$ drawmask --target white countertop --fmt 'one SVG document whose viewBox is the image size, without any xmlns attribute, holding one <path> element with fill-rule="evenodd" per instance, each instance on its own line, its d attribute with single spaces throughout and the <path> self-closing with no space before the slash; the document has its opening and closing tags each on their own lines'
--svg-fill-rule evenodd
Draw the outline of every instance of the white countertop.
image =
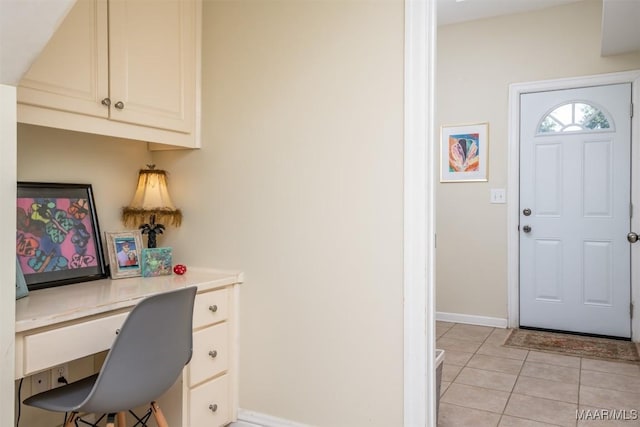
<svg viewBox="0 0 640 427">
<path fill-rule="evenodd" d="M 243 282 L 243 276 L 241 272 L 194 268 L 189 268 L 185 274 L 143 278 L 143 277 L 124 278 L 115 280 L 105 279 L 31 291 L 28 296 L 16 301 L 16 320 L 15 331 L 18 333 L 30 330 L 132 306 L 145 297 L 157 293 L 190 286 L 196 286 L 202 291 Z"/>
</svg>

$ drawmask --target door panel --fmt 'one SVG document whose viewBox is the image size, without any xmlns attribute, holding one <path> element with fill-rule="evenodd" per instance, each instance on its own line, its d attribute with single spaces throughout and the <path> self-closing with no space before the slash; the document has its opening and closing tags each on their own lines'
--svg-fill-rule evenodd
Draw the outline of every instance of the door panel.
<svg viewBox="0 0 640 427">
<path fill-rule="evenodd" d="M 584 242 L 583 253 L 583 286 L 584 304 L 612 306 L 613 282 L 612 272 L 613 264 L 613 255 L 614 249 L 611 242 L 588 241 Z"/>
<path fill-rule="evenodd" d="M 535 195 L 536 215 L 541 216 L 559 216 L 561 212 L 561 186 L 562 180 L 562 145 L 555 143 L 550 144 L 540 144 L 535 147 Z"/>
<path fill-rule="evenodd" d="M 520 174 L 520 325 L 525 326 L 622 337 L 630 337 L 630 247 L 625 235 L 630 231 L 630 119 L 631 89 L 630 83 L 526 94 L 521 95 Z M 523 215 L 524 208 L 531 209 L 531 215 Z"/>
<path fill-rule="evenodd" d="M 545 265 L 545 269 L 536 271 L 535 280 L 535 299 L 541 301 L 558 302 L 562 302 L 562 243 L 558 240 L 547 240 L 539 239 L 535 241 L 535 261 L 537 265 Z"/>
<path fill-rule="evenodd" d="M 611 203 L 613 198 L 612 189 L 612 173 L 611 169 L 612 153 L 612 140 L 606 140 L 604 141 L 593 141 L 585 143 L 583 148 L 584 158 L 584 170 L 591 172 L 583 175 L 583 181 L 582 188 L 584 192 L 583 197 L 583 217 L 612 217 L 612 208 Z"/>
</svg>

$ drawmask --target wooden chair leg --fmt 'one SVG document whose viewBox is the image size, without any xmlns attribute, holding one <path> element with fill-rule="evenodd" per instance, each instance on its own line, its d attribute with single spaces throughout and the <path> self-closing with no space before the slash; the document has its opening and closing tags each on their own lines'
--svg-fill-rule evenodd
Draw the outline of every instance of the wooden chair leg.
<svg viewBox="0 0 640 427">
<path fill-rule="evenodd" d="M 115 414 L 108 414 L 107 417 L 107 422 L 106 427 L 115 427 Z"/>
<path fill-rule="evenodd" d="M 126 427 L 126 413 L 124 412 L 119 412 L 117 415 L 117 426 L 120 427 Z"/>
<path fill-rule="evenodd" d="M 154 401 L 155 402 L 151 402 L 151 407 L 154 417 L 156 420 L 158 427 L 168 427 L 168 425 L 166 419 L 157 403 Z"/>
<path fill-rule="evenodd" d="M 75 427 L 75 421 L 78 417 L 78 414 L 74 412 L 71 412 L 73 413 L 69 414 L 68 418 L 64 425 L 64 427 Z"/>
</svg>

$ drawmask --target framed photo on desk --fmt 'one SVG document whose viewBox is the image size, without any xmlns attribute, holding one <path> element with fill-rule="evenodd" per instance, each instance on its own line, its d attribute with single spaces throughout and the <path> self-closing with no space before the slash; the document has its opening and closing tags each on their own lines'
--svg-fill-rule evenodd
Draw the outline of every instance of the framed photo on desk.
<svg viewBox="0 0 640 427">
<path fill-rule="evenodd" d="M 142 237 L 141 231 L 136 230 L 134 231 L 112 232 L 105 232 L 105 237 L 110 266 L 110 274 L 112 279 L 141 276 L 142 273 L 140 256 L 143 248 Z"/>
<path fill-rule="evenodd" d="M 97 217 L 91 184 L 77 184 L 18 182 L 17 189 L 17 216 L 16 253 L 29 291 L 43 288 L 106 278 L 106 273 Z"/>
</svg>

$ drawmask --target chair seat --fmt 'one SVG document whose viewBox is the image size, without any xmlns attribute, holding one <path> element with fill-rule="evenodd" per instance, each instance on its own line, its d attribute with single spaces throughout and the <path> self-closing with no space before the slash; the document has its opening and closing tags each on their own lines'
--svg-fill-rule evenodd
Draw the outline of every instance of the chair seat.
<svg viewBox="0 0 640 427">
<path fill-rule="evenodd" d="M 78 409 L 88 396 L 91 391 L 98 376 L 97 374 L 91 376 L 75 382 L 37 394 L 26 399 L 24 404 L 47 410 L 59 412 L 72 412 Z"/>
</svg>

